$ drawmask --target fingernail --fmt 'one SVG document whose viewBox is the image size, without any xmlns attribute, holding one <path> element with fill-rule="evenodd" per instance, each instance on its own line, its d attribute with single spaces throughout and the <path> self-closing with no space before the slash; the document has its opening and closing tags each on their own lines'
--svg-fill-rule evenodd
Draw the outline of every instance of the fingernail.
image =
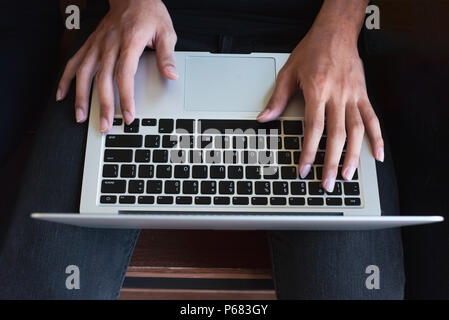
<svg viewBox="0 0 449 320">
<path fill-rule="evenodd" d="M 168 66 L 164 68 L 166 69 L 166 71 L 173 77 L 176 79 L 180 76 L 178 74 L 175 67 L 173 66 Z"/>
<path fill-rule="evenodd" d="M 102 117 L 100 123 L 100 129 L 102 132 L 106 132 L 108 130 L 109 124 L 108 120 L 106 118 Z"/>
<path fill-rule="evenodd" d="M 311 169 L 311 165 L 310 164 L 306 164 L 300 167 L 300 177 L 303 179 L 308 175 Z"/>
<path fill-rule="evenodd" d="M 260 113 L 257 117 L 256 120 L 259 120 L 269 115 L 271 111 L 270 109 L 266 109 Z"/>
<path fill-rule="evenodd" d="M 129 125 L 133 120 L 131 113 L 127 111 L 124 111 L 123 114 L 124 120 L 125 118 L 125 123 Z"/>
<path fill-rule="evenodd" d="M 329 178 L 325 179 L 325 180 L 323 184 L 323 186 L 327 192 L 332 192 L 334 188 L 335 183 L 335 179 L 333 178 Z"/>
<path fill-rule="evenodd" d="M 345 179 L 346 180 L 351 180 L 353 176 L 355 171 L 355 167 L 351 166 L 350 166 L 346 168 L 343 174 L 343 175 Z"/>
<path fill-rule="evenodd" d="M 77 108 L 76 111 L 76 121 L 79 123 L 83 121 L 84 121 L 85 117 L 83 109 L 79 108 Z"/>
<path fill-rule="evenodd" d="M 377 151 L 376 155 L 376 159 L 381 162 L 385 161 L 384 160 L 384 149 L 382 148 L 378 148 Z"/>
<path fill-rule="evenodd" d="M 57 90 L 56 97 L 56 101 L 60 101 L 62 98 L 62 91 L 59 87 Z"/>
</svg>

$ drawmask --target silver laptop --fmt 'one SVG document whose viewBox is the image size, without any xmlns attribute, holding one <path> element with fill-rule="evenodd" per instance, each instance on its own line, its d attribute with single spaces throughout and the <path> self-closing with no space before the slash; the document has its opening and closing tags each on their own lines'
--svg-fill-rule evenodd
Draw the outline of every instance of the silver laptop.
<svg viewBox="0 0 449 320">
<path fill-rule="evenodd" d="M 234 54 L 213 54 L 202 52 L 175 52 L 175 60 L 180 79 L 174 81 L 162 78 L 157 68 L 154 53 L 145 53 L 141 58 L 135 81 L 136 120 L 130 125 L 125 125 L 118 104 L 116 108 L 114 124 L 110 132 L 102 134 L 99 128 L 99 102 L 96 87 L 92 98 L 81 196 L 80 213 L 33 213 L 32 218 L 91 227 L 126 228 L 218 229 L 310 229 L 315 230 L 370 229 L 404 226 L 442 221 L 440 216 L 381 216 L 375 161 L 371 155 L 367 139 L 363 143 L 360 158 L 360 165 L 352 181 L 344 181 L 340 174 L 333 193 L 326 192 L 320 187 L 326 139 L 324 135 L 311 173 L 304 179 L 299 178 L 297 169 L 304 129 L 304 102 L 300 95 L 294 97 L 280 119 L 262 125 L 254 119 L 265 106 L 272 93 L 277 73 L 288 59 L 288 54 L 258 53 L 240 55 Z M 116 104 L 120 100 L 116 91 Z"/>
</svg>

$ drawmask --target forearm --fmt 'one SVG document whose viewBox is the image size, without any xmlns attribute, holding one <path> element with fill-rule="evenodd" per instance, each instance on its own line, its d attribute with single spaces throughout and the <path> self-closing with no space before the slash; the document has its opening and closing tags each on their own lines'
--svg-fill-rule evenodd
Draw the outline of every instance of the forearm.
<svg viewBox="0 0 449 320">
<path fill-rule="evenodd" d="M 356 44 L 361 29 L 364 21 L 366 10 L 369 0 L 325 0 L 321 9 L 313 24 L 310 33 L 320 33 L 321 36 L 325 38 L 331 37 L 338 34 L 340 39 L 346 41 Z"/>
</svg>

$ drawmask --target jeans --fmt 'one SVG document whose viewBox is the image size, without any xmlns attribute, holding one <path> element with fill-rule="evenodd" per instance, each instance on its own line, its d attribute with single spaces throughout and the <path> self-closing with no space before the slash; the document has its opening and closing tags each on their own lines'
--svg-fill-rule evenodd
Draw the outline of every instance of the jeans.
<svg viewBox="0 0 449 320">
<path fill-rule="evenodd" d="M 33 220 L 28 216 L 32 212 L 78 212 L 79 204 L 87 124 L 75 124 L 73 111 L 75 89 L 73 85 L 68 96 L 63 102 L 53 102 L 55 87 L 43 115 L 44 120 L 35 137 L 28 163 L 24 172 L 17 201 L 11 211 L 13 218 L 4 247 L 0 255 L 0 299 L 114 299 L 118 298 L 128 263 L 138 236 L 139 230 L 118 230 L 83 228 Z M 270 246 L 276 292 L 279 299 L 403 299 L 404 278 L 402 256 L 402 246 L 399 228 L 376 231 L 269 231 Z M 171 12 L 178 35 L 177 50 L 204 50 L 214 52 L 277 51 L 289 53 L 307 30 L 293 32 L 297 22 L 278 28 L 279 36 L 267 38 L 264 31 L 260 26 L 240 37 L 233 31 L 204 33 L 204 28 L 199 32 L 183 27 L 183 12 Z M 399 212 L 392 162 L 387 148 L 385 162 L 378 165 L 379 189 L 383 214 L 394 214 Z M 368 276 L 365 272 L 368 265 L 377 265 L 380 271 L 380 290 L 368 290 L 364 282 Z M 78 266 L 80 274 L 80 288 L 75 291 L 66 289 L 67 267 L 72 265 Z M 80 39 L 75 47 L 79 47 L 94 28 L 99 18 L 86 15 L 87 19 L 82 24 Z M 272 21 L 263 26 L 267 30 L 273 30 Z M 303 26 L 310 25 L 310 21 L 297 23 Z"/>
</svg>

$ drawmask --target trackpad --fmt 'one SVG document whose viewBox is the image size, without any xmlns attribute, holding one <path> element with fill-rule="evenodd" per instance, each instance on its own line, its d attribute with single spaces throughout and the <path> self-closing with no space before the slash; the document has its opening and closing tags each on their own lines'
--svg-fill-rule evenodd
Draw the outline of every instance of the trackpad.
<svg viewBox="0 0 449 320">
<path fill-rule="evenodd" d="M 244 112 L 252 111 L 257 112 L 263 110 L 270 97 L 275 84 L 276 70 L 275 59 L 270 57 L 222 57 L 224 56 L 200 57 L 191 56 L 186 58 L 185 83 L 185 110 L 190 111 L 201 111 Z"/>
</svg>

